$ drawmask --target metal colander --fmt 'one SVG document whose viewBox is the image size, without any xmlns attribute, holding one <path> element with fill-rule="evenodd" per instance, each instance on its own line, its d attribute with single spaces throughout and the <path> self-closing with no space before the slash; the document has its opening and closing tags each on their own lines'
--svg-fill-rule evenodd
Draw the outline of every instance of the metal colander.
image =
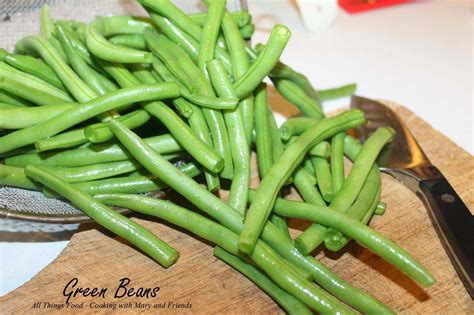
<svg viewBox="0 0 474 315">
<path fill-rule="evenodd" d="M 0 46 L 12 52 L 16 42 L 21 38 L 28 35 L 39 33 L 39 9 L 43 3 L 48 3 L 51 7 L 52 18 L 67 19 L 74 19 L 86 22 L 93 20 L 96 16 L 114 14 L 146 16 L 144 9 L 135 1 L 123 0 L 103 0 L 99 1 L 93 0 L 0 0 Z M 86 222 L 91 219 L 77 209 L 66 202 L 60 200 L 45 198 L 41 192 L 27 190 L 4 186 L 0 186 L 0 217 L 42 222 L 57 223 L 69 223 Z M 202 1 L 194 0 L 178 0 L 173 2 L 187 12 L 199 12 L 204 9 Z M 246 0 L 228 0 L 227 5 L 229 10 L 234 11 L 246 8 Z M 117 209 L 123 213 L 126 209 Z"/>
</svg>

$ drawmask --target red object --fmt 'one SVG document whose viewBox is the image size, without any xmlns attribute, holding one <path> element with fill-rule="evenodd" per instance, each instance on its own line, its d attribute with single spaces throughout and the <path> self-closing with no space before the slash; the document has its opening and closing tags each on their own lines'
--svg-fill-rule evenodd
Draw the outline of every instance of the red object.
<svg viewBox="0 0 474 315">
<path fill-rule="evenodd" d="M 404 3 L 411 2 L 414 0 L 338 0 L 341 7 L 345 10 L 350 13 L 355 13 L 384 7 Z"/>
</svg>

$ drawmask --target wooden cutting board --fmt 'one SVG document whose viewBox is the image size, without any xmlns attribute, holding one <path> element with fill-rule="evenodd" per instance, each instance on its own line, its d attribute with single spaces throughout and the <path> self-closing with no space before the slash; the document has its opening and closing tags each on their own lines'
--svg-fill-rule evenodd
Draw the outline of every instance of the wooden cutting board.
<svg viewBox="0 0 474 315">
<path fill-rule="evenodd" d="M 274 301 L 243 276 L 212 256 L 212 245 L 159 220 L 141 218 L 134 218 L 181 252 L 181 257 L 175 265 L 166 270 L 131 246 L 125 241 L 92 224 L 81 225 L 81 231 L 73 236 L 69 244 L 51 264 L 22 286 L 0 299 L 2 313 L 48 313 L 56 309 L 33 307 L 35 302 L 64 303 L 63 289 L 72 278 L 79 278 L 78 286 L 108 288 L 105 298 L 97 297 L 75 297 L 72 302 L 84 305 L 82 309 L 62 309 L 70 312 L 75 311 L 86 313 L 94 311 L 111 313 L 115 303 L 117 312 L 147 312 L 203 314 L 236 314 L 283 313 Z M 388 204 L 387 212 L 382 216 L 375 216 L 369 224 L 374 228 L 400 244 L 422 262 L 439 282 L 432 288 L 424 290 L 403 274 L 380 258 L 353 242 L 341 253 L 318 252 L 317 257 L 352 284 L 367 291 L 398 312 L 410 314 L 474 314 L 474 303 L 469 297 L 456 274 L 434 230 L 421 201 L 402 184 L 384 175 L 382 199 Z M 434 164 L 443 172 L 470 209 L 474 209 L 474 158 L 405 108 L 394 106 Z M 121 278 L 130 278 L 129 289 L 161 287 L 156 298 L 125 297 L 115 300 L 113 296 Z M 295 235 L 307 225 L 303 222 L 295 220 L 290 222 Z M 135 302 L 157 304 L 155 309 L 138 308 Z M 120 304 L 126 305 L 132 301 L 132 308 L 118 308 Z M 177 308 L 177 303 L 187 307 Z M 100 308 L 94 306 L 109 306 Z"/>
</svg>

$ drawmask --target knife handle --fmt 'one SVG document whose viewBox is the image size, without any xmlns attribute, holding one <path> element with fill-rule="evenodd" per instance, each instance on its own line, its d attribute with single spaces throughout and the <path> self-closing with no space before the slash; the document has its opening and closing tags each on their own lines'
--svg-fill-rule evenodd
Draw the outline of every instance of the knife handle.
<svg viewBox="0 0 474 315">
<path fill-rule="evenodd" d="M 440 173 L 440 177 L 436 179 L 421 180 L 419 184 L 420 192 L 427 204 L 430 217 L 441 241 L 454 267 L 472 299 L 474 298 L 474 217 L 461 199 L 457 194 L 444 176 Z"/>
</svg>

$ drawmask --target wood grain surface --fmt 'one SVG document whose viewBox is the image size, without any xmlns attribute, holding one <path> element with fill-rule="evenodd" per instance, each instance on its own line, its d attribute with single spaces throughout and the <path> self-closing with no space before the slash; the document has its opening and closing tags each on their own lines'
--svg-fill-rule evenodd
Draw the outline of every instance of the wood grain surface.
<svg viewBox="0 0 474 315">
<path fill-rule="evenodd" d="M 114 313 L 111 303 L 116 305 L 116 312 L 142 312 L 188 314 L 260 314 L 283 313 L 274 301 L 243 276 L 212 256 L 212 245 L 162 221 L 141 217 L 134 217 L 136 221 L 144 225 L 181 252 L 181 257 L 175 265 L 166 270 L 121 239 L 92 224 L 81 226 L 81 231 L 73 236 L 69 244 L 55 261 L 22 286 L 0 299 L 2 313 L 44 313 L 57 312 L 56 308 L 33 308 L 34 302 L 64 303 L 63 288 L 74 276 L 80 280 L 78 286 L 108 288 L 105 298 L 77 297 L 70 300 L 75 303 L 83 303 L 83 308 L 78 310 L 62 308 L 61 311 L 89 313 L 94 312 Z M 422 202 L 402 184 L 384 175 L 382 198 L 388 205 L 385 215 L 374 217 L 369 225 L 400 244 L 422 262 L 439 282 L 431 288 L 424 290 L 390 264 L 353 242 L 338 254 L 321 251 L 314 253 L 318 258 L 351 283 L 375 296 L 398 312 L 408 314 L 474 314 L 474 303 L 469 297 L 456 274 L 435 232 Z M 433 163 L 443 172 L 470 209 L 474 209 L 474 158 L 405 108 L 396 106 L 395 109 L 409 127 Z M 125 297 L 115 300 L 113 296 L 121 278 L 131 279 L 129 287 L 161 287 L 156 298 Z M 292 220 L 291 226 L 295 235 L 307 225 L 303 221 Z M 135 302 L 158 304 L 166 307 L 152 309 L 138 308 Z M 187 304 L 191 308 L 175 308 L 172 303 Z M 131 301 L 133 308 L 117 308 Z M 110 306 L 105 308 L 95 308 L 94 305 Z"/>
</svg>

